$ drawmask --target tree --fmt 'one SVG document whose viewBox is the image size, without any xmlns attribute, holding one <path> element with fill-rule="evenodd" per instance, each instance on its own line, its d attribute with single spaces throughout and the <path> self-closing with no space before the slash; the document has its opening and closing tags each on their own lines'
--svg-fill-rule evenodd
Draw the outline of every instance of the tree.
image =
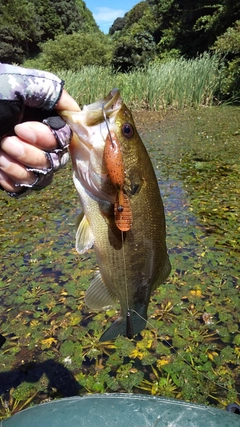
<svg viewBox="0 0 240 427">
<path fill-rule="evenodd" d="M 109 35 L 114 35 L 115 32 L 121 31 L 121 35 L 128 36 L 130 31 L 133 35 L 133 28 L 138 26 L 138 31 L 135 31 L 135 33 L 138 32 L 140 27 L 142 31 L 149 31 L 151 27 L 151 31 L 155 28 L 155 24 L 154 19 L 151 8 L 146 1 L 141 1 L 136 5 L 128 12 L 124 16 L 123 18 L 117 18 L 114 22 L 109 31 Z"/>
<path fill-rule="evenodd" d="M 221 34 L 239 18 L 240 14 L 240 0 L 208 0 L 175 0 L 147 0 L 153 11 L 158 27 L 155 33 L 155 40 L 158 45 L 159 53 L 161 54 L 172 49 L 177 49 L 183 55 L 189 57 L 193 57 L 209 49 L 214 43 L 217 37 Z"/>
<path fill-rule="evenodd" d="M 41 45 L 41 53 L 36 59 L 27 61 L 24 64 L 25 66 L 49 70 L 49 71 L 56 72 L 60 69 L 65 70 L 71 69 L 72 70 L 78 70 L 87 65 L 103 65 L 101 66 L 109 65 L 112 55 L 112 43 L 108 36 L 99 31 L 97 33 L 75 33 L 67 35 L 63 34 L 58 35 L 54 40 L 49 40 Z"/>
<path fill-rule="evenodd" d="M 0 0 L 0 31 L 1 35 L 0 46 L 0 60 L 3 62 L 14 62 L 21 63 L 27 58 L 36 56 L 40 52 L 39 44 L 53 38 L 58 35 L 63 33 L 70 34 L 74 32 L 83 31 L 97 30 L 98 28 L 94 19 L 91 13 L 87 8 L 83 0 L 21 0 L 21 3 L 17 0 Z"/>
<path fill-rule="evenodd" d="M 94 19 L 90 11 L 86 7 L 84 1 L 80 0 L 29 0 L 33 2 L 38 13 L 38 18 L 42 32 L 41 42 L 43 42 L 52 39 L 59 34 L 65 33 L 66 34 L 71 34 L 74 32 L 96 30 L 98 28 Z"/>
<path fill-rule="evenodd" d="M 93 16 L 91 11 L 87 8 L 85 2 L 82 0 L 76 0 L 76 4 L 78 11 L 79 14 L 82 18 L 82 27 L 77 29 L 76 31 L 79 32 L 80 30 L 83 31 L 88 32 L 95 31 L 99 29 Z"/>
<path fill-rule="evenodd" d="M 117 70 L 124 72 L 126 72 L 138 67 L 141 67 L 147 64 L 154 57 L 155 51 L 156 46 L 153 37 L 147 32 L 141 32 L 135 34 L 131 38 L 126 36 L 121 38 L 117 41 L 113 56 L 112 62 L 112 66 Z"/>
<path fill-rule="evenodd" d="M 126 13 L 123 18 L 121 17 L 116 18 L 109 30 L 109 34 L 112 35 L 118 31 L 122 31 L 123 30 L 125 25 L 126 25 Z"/>
<path fill-rule="evenodd" d="M 237 20 L 232 27 L 229 27 L 222 35 L 218 37 L 212 49 L 216 52 L 224 56 L 225 60 L 227 59 L 227 65 L 225 71 L 225 76 L 222 85 L 222 90 L 223 94 L 229 98 L 230 96 L 235 97 L 240 97 L 240 20 Z"/>
<path fill-rule="evenodd" d="M 26 0 L 22 0 L 21 3 L 17 0 L 2 0 L 0 4 L 0 30 L 1 34 L 0 45 L 0 62 L 12 62 L 21 63 L 29 54 L 34 45 L 36 45 L 41 40 L 41 30 L 36 16 L 37 16 L 35 8 L 33 4 Z"/>
</svg>

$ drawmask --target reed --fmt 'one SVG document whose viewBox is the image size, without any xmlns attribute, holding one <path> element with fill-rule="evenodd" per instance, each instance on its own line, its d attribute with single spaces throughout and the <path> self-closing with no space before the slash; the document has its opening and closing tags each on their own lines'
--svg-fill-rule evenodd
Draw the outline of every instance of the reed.
<svg viewBox="0 0 240 427">
<path fill-rule="evenodd" d="M 161 63 L 154 63 L 149 65 L 145 68 L 136 70 L 126 74 L 113 72 L 110 67 L 89 66 L 82 69 L 78 72 L 68 71 L 59 71 L 58 75 L 65 80 L 65 87 L 80 105 L 88 104 L 104 96 L 114 87 L 118 87 L 125 102 L 132 108 L 136 110 L 146 108 L 150 110 L 158 111 L 162 109 L 172 108 L 181 109 L 188 107 L 209 106 L 216 100 L 220 93 L 221 79 L 223 67 L 219 59 L 216 55 L 210 55 L 205 53 L 197 58 L 188 60 L 183 58 L 176 59 Z"/>
</svg>

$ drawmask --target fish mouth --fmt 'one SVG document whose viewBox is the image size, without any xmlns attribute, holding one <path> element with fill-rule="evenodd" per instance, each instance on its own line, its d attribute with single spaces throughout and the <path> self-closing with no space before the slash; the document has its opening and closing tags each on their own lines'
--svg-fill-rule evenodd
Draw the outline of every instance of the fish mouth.
<svg viewBox="0 0 240 427">
<path fill-rule="evenodd" d="M 93 103 L 88 105 L 84 105 L 81 111 L 77 112 L 67 111 L 61 111 L 60 114 L 63 119 L 69 124 L 73 131 L 74 131 L 78 134 L 79 128 L 95 126 L 107 119 L 114 117 L 122 106 L 122 98 L 121 100 L 119 89 L 116 88 L 111 90 L 107 96 Z"/>
<path fill-rule="evenodd" d="M 118 113 L 122 107 L 123 103 L 118 89 L 112 89 L 107 96 L 91 104 L 84 106 L 81 111 L 77 112 L 65 111 L 60 112 L 61 117 L 65 120 L 70 127 L 73 133 L 69 147 L 74 173 L 76 177 L 76 181 L 79 181 L 84 188 L 87 189 L 89 195 L 109 201 L 114 204 L 115 196 L 115 191 L 112 197 L 113 188 L 105 185 L 108 180 L 107 172 L 104 165 L 103 158 L 103 154 L 107 136 L 110 130 L 114 128 Z M 107 187 L 107 191 L 101 189 Z"/>
<path fill-rule="evenodd" d="M 86 125 L 91 126 L 96 125 L 106 119 L 118 112 L 121 107 L 122 103 L 122 99 L 121 99 L 119 90 L 116 87 L 109 92 L 107 96 L 91 104 L 84 106 L 82 111 L 87 112 L 86 117 Z"/>
</svg>

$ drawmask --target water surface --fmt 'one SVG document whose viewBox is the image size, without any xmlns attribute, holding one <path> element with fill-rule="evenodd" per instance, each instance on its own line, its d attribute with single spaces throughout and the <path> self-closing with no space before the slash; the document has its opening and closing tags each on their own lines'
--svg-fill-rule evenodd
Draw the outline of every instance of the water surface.
<svg viewBox="0 0 240 427">
<path fill-rule="evenodd" d="M 0 331 L 8 340 L 0 351 L 0 394 L 8 393 L 12 386 L 21 402 L 32 396 L 35 403 L 47 398 L 91 392 L 117 391 L 149 393 L 216 405 L 223 407 L 237 399 L 240 385 L 239 370 L 240 344 L 239 319 L 239 278 L 240 274 L 239 257 L 240 224 L 239 217 L 240 182 L 239 178 L 240 108 L 228 106 L 185 111 L 180 113 L 170 112 L 165 117 L 158 113 L 142 112 L 135 113 L 136 123 L 153 161 L 165 207 L 167 226 L 167 240 L 172 266 L 172 272 L 167 282 L 155 292 L 149 306 L 149 328 L 133 340 L 121 337 L 111 344 L 98 344 L 98 339 L 115 314 L 115 310 L 96 314 L 88 310 L 82 299 L 96 268 L 95 258 L 92 250 L 80 257 L 74 249 L 75 219 L 80 210 L 76 193 L 72 183 L 70 166 L 56 175 L 52 186 L 43 191 L 15 201 L 2 193 L 0 202 L 1 212 L 0 225 L 2 262 L 0 266 Z M 59 373 L 53 376 L 53 370 Z"/>
</svg>

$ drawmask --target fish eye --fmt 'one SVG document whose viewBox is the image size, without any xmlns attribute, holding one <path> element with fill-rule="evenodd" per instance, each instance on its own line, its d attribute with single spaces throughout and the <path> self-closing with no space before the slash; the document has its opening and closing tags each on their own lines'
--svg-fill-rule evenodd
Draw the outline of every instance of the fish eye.
<svg viewBox="0 0 240 427">
<path fill-rule="evenodd" d="M 122 130 L 123 136 L 125 136 L 127 138 L 131 138 L 133 136 L 134 132 L 133 126 L 129 123 L 124 123 L 122 126 Z"/>
</svg>

